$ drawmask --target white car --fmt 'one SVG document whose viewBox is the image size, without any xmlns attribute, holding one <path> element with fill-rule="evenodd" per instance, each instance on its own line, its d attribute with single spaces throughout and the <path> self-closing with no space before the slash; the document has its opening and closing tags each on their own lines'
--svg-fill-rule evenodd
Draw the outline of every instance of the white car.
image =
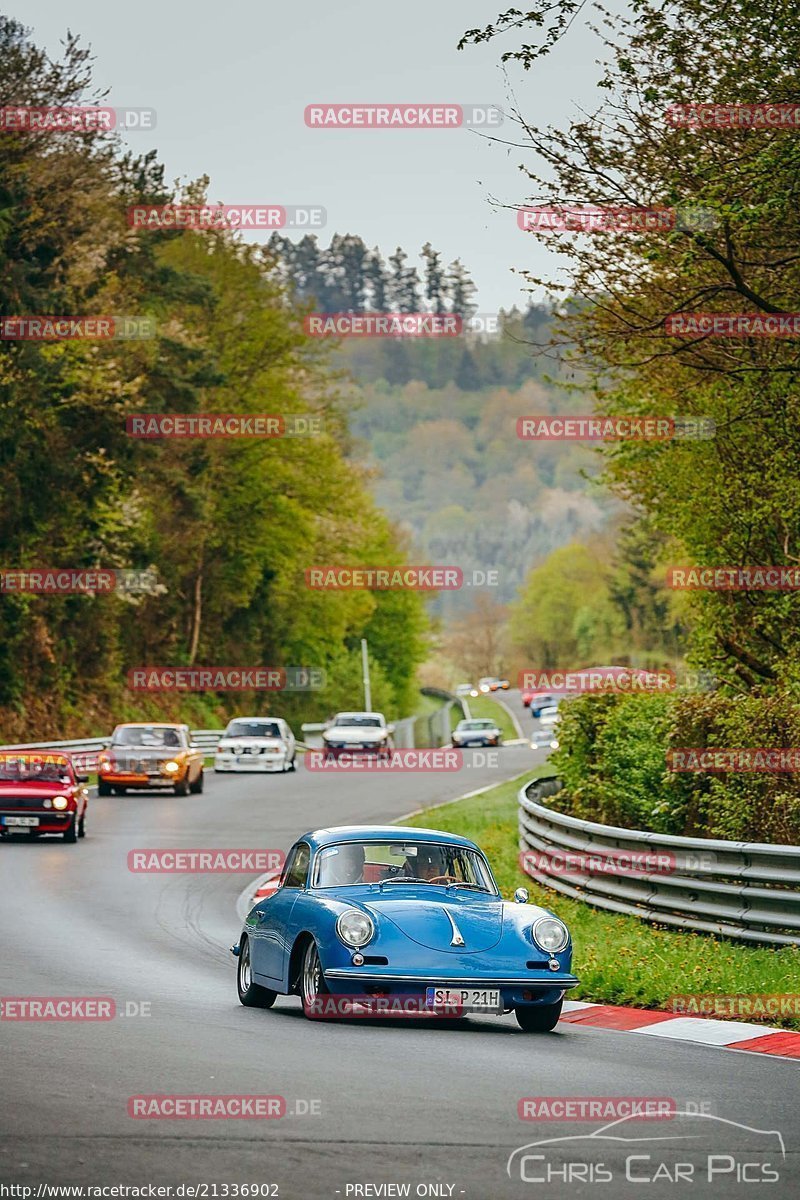
<svg viewBox="0 0 800 1200">
<path fill-rule="evenodd" d="M 490 719 L 464 719 L 458 723 L 451 736 L 452 746 L 457 747 L 482 746 L 499 746 L 502 741 L 501 731 L 494 721 Z"/>
<path fill-rule="evenodd" d="M 335 757 L 342 753 L 353 754 L 375 754 L 387 757 L 393 747 L 391 736 L 395 727 L 388 724 L 382 712 L 339 712 L 328 725 L 322 735 L 324 746 L 328 753 Z"/>
<path fill-rule="evenodd" d="M 455 696 L 466 696 L 477 695 L 477 692 L 471 683 L 461 683 L 455 688 Z"/>
<path fill-rule="evenodd" d="M 242 717 L 231 720 L 219 741 L 215 756 L 214 772 L 247 772 L 251 771 L 282 772 L 295 770 L 296 744 L 294 736 L 287 722 L 280 717 Z"/>
<path fill-rule="evenodd" d="M 541 709 L 538 717 L 539 725 L 532 735 L 530 744 L 532 749 L 559 749 L 558 726 L 560 715 L 557 706 L 550 706 Z"/>
</svg>

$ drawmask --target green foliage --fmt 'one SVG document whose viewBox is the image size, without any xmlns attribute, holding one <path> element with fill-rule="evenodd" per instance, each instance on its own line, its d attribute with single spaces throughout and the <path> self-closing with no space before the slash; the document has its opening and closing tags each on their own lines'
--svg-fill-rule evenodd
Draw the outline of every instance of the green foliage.
<svg viewBox="0 0 800 1200">
<path fill-rule="evenodd" d="M 733 697 L 718 692 L 677 694 L 584 695 L 563 703 L 558 749 L 551 757 L 552 768 L 564 782 L 564 795 L 559 794 L 558 807 L 581 817 L 609 824 L 689 836 L 786 844 L 800 843 L 800 778 L 797 772 L 679 772 L 668 768 L 667 751 L 791 747 L 800 746 L 800 711 L 792 694 L 744 694 Z"/>
<path fill-rule="evenodd" d="M 519 869 L 517 794 L 522 783 L 551 770 L 549 764 L 479 795 L 431 809 L 404 820 L 404 824 L 453 832 L 473 839 L 487 854 L 502 894 L 509 900 L 518 886 L 528 888 L 531 902 L 551 910 L 568 924 L 574 942 L 574 970 L 582 982 L 571 995 L 575 999 L 670 1010 L 670 997 L 691 994 L 713 995 L 782 994 L 794 992 L 800 967 L 800 950 L 794 946 L 773 950 L 655 926 L 630 916 L 617 915 L 565 897 L 538 884 Z M 769 1018 L 769 1024 L 800 1029 L 800 1018 L 786 1016 Z M 559 793 L 558 808 L 565 810 Z"/>
<path fill-rule="evenodd" d="M 152 569 L 161 582 L 154 595 L 3 596 L 0 612 L 0 720 L 4 740 L 95 732 L 137 705 L 123 685 L 129 667 L 156 665 L 307 666 L 327 673 L 325 692 L 310 695 L 185 697 L 185 712 L 281 709 L 290 719 L 324 716 L 360 695 L 360 637 L 369 638 L 375 698 L 391 716 L 403 716 L 425 648 L 426 620 L 419 595 L 313 591 L 305 585 L 304 568 L 317 564 L 385 565 L 406 561 L 401 540 L 369 495 L 367 472 L 349 459 L 351 441 L 325 347 L 306 336 L 273 256 L 224 232 L 130 230 L 124 213 L 129 204 L 172 202 L 155 157 L 125 157 L 111 134 L 0 132 L 0 311 L 5 313 L 147 315 L 155 320 L 156 336 L 142 341 L 0 342 L 0 535 L 4 569 L 38 566 Z M 70 38 L 62 63 L 51 63 L 15 22 L 0 18 L 1 104 L 87 104 L 91 85 L 86 54 Z M 140 441 L 125 435 L 125 417 L 136 412 L 312 414 L 322 420 L 324 432 L 312 438 Z M 140 712 L 177 712 L 181 697 L 140 697 Z M 198 180 L 178 200 L 203 203 L 207 180 Z"/>
</svg>

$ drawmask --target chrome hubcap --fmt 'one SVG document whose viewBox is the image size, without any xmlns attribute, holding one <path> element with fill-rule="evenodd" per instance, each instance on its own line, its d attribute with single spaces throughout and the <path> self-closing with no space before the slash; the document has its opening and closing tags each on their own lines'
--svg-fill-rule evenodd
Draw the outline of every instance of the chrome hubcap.
<svg viewBox="0 0 800 1200">
<path fill-rule="evenodd" d="M 249 943 L 246 942 L 241 951 L 239 965 L 240 990 L 245 993 L 249 990 L 251 983 L 251 973 L 250 962 Z"/>
<path fill-rule="evenodd" d="M 306 1002 L 310 1004 L 318 996 L 321 976 L 320 960 L 315 946 L 312 942 L 308 949 L 304 960 L 303 979 L 303 991 Z"/>
</svg>

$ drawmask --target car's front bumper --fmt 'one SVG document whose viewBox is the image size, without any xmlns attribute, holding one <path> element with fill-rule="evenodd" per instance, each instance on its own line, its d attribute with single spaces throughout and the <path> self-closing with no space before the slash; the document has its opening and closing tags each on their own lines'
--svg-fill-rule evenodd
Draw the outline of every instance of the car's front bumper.
<svg viewBox="0 0 800 1200">
<path fill-rule="evenodd" d="M 32 829 L 39 833 L 62 833 L 70 828 L 71 823 L 76 817 L 75 809 L 58 812 L 51 810 L 0 808 L 0 832 L 11 834 L 26 833 Z M 38 819 L 38 824 L 33 826 L 27 825 L 6 825 L 6 818 L 14 819 L 19 818 L 23 819 L 32 818 Z"/>
<path fill-rule="evenodd" d="M 256 754 L 239 756 L 230 754 L 216 755 L 214 762 L 214 770 L 221 773 L 226 771 L 247 773 L 252 772 L 260 772 L 264 773 L 284 771 L 289 763 L 289 758 L 287 753 L 271 755 Z"/>
<path fill-rule="evenodd" d="M 99 772 L 98 777 L 99 781 L 112 787 L 140 788 L 145 789 L 171 787 L 178 783 L 182 783 L 186 778 L 188 770 L 184 769 L 169 775 L 160 773 L 153 775 L 129 772 L 121 773 Z"/>
<path fill-rule="evenodd" d="M 367 994 L 383 994 L 403 996 L 423 996 L 427 987 L 499 989 L 504 1007 L 510 1008 L 527 1004 L 552 1004 L 562 998 L 565 992 L 577 986 L 580 980 L 569 972 L 532 972 L 528 975 L 499 976 L 428 973 L 393 973 L 386 971 L 365 971 L 361 969 L 329 968 L 323 972 L 326 983 L 331 993 L 348 995 Z"/>
</svg>

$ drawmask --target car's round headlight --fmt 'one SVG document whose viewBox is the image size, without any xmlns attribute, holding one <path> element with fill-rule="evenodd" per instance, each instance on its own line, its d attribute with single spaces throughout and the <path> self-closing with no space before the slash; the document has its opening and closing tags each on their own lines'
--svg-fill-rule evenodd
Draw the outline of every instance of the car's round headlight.
<svg viewBox="0 0 800 1200">
<path fill-rule="evenodd" d="M 567 945 L 569 938 L 567 927 L 560 920 L 550 917 L 544 917 L 535 922 L 531 931 L 534 942 L 544 950 L 552 954 L 563 950 Z"/>
<path fill-rule="evenodd" d="M 52 801 L 54 809 L 61 811 L 67 809 L 69 802 L 68 797 L 64 796 L 55 796 Z"/>
<path fill-rule="evenodd" d="M 345 945 L 351 948 L 358 948 L 368 943 L 374 935 L 374 924 L 369 915 L 359 909 L 349 909 L 340 915 L 336 923 L 336 931 L 339 938 Z"/>
<path fill-rule="evenodd" d="M 166 772 L 170 773 L 174 773 L 180 769 L 180 764 L 173 760 L 169 760 L 163 764 L 163 768 Z"/>
</svg>

